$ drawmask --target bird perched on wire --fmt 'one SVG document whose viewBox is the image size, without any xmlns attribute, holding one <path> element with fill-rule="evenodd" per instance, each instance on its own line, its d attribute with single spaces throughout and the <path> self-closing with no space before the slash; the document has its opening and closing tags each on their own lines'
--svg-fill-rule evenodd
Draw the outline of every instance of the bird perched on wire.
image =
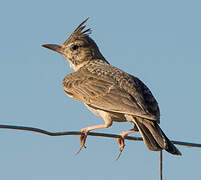
<svg viewBox="0 0 201 180">
<path fill-rule="evenodd" d="M 63 81 L 63 88 L 65 93 L 69 96 L 84 103 L 90 111 L 104 119 L 104 124 L 91 126 L 81 129 L 82 134 L 80 137 L 81 146 L 79 152 L 85 145 L 86 138 L 89 131 L 102 128 L 107 128 L 111 126 L 113 122 L 130 122 L 134 124 L 133 129 L 120 133 L 121 138 L 117 139 L 120 151 L 118 158 L 120 156 L 125 145 L 124 138 L 129 134 L 138 131 L 141 133 L 144 142 L 149 150 L 156 151 L 160 151 L 164 149 L 170 153 L 177 155 L 181 155 L 181 153 L 169 140 L 159 126 L 160 118 L 160 113 L 157 101 L 156 101 L 151 92 L 144 83 L 137 78 L 109 64 L 109 62 L 104 58 L 95 42 L 89 36 L 91 29 L 84 30 L 86 26 L 84 25 L 88 19 L 88 18 L 82 22 L 62 45 L 48 44 L 43 45 L 43 47 L 53 50 L 63 55 L 75 72 L 68 74 Z"/>
</svg>

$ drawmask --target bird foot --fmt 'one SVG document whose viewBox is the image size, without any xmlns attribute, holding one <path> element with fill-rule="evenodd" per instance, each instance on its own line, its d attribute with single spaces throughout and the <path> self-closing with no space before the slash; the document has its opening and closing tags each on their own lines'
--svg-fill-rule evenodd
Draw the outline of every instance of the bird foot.
<svg viewBox="0 0 201 180">
<path fill-rule="evenodd" d="M 121 138 L 117 138 L 117 142 L 119 146 L 119 152 L 120 150 L 118 157 L 115 159 L 118 160 L 119 159 L 125 146 L 124 139 L 122 136 Z"/>
<path fill-rule="evenodd" d="M 81 129 L 81 132 L 84 133 L 80 135 L 79 140 L 81 144 L 80 148 L 79 149 L 76 153 L 76 155 L 79 154 L 83 147 L 86 148 L 85 143 L 87 138 L 88 132 L 83 129 Z"/>
</svg>

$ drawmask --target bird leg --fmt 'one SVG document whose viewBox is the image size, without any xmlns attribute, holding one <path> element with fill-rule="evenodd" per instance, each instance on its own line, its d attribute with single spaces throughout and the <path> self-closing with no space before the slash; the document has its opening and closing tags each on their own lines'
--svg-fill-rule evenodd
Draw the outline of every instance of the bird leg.
<svg viewBox="0 0 201 180">
<path fill-rule="evenodd" d="M 83 147 L 86 148 L 85 144 L 87 136 L 89 131 L 88 132 L 84 129 L 86 128 L 84 128 L 80 130 L 80 132 L 84 133 L 80 135 L 79 140 L 81 144 L 81 145 L 79 149 L 76 153 L 76 155 L 79 154 Z"/>
<path fill-rule="evenodd" d="M 118 160 L 119 159 L 122 153 L 125 146 L 125 144 L 124 140 L 126 136 L 134 132 L 135 132 L 139 131 L 135 125 L 134 128 L 127 131 L 124 131 L 120 133 L 120 136 L 122 137 L 118 138 L 117 137 L 117 142 L 119 146 L 119 152 L 120 150 L 118 157 L 115 159 Z"/>
<path fill-rule="evenodd" d="M 82 149 L 83 147 L 86 148 L 85 144 L 87 137 L 88 133 L 92 130 L 104 128 L 107 128 L 111 126 L 112 125 L 112 121 L 105 121 L 105 124 L 97 125 L 84 128 L 80 130 L 83 134 L 81 134 L 79 139 L 81 144 L 80 148 L 76 154 L 76 155 L 79 154 L 79 153 Z"/>
</svg>

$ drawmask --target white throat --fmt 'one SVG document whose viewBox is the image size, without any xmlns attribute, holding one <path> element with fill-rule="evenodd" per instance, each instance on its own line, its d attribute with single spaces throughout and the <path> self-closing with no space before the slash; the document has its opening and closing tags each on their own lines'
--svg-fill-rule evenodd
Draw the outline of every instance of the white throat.
<svg viewBox="0 0 201 180">
<path fill-rule="evenodd" d="M 77 71 L 78 70 L 83 66 L 88 63 L 88 61 L 84 61 L 84 62 L 78 65 L 73 64 L 71 61 L 69 61 L 70 65 L 71 68 L 75 70 L 73 71 Z"/>
</svg>

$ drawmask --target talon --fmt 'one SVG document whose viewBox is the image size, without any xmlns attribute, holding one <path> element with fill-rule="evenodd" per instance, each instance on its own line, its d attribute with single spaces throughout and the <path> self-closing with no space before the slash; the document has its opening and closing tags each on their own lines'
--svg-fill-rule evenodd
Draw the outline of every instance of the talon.
<svg viewBox="0 0 201 180">
<path fill-rule="evenodd" d="M 82 136 L 81 134 L 79 140 L 81 144 L 84 148 L 86 148 L 85 144 L 87 136 L 88 135 L 83 134 L 85 135 L 82 134 Z"/>
<path fill-rule="evenodd" d="M 122 153 L 125 146 L 124 139 L 125 138 L 117 138 L 117 142 L 119 145 L 119 152 L 120 150 L 118 157 L 115 159 L 118 160 L 119 159 Z"/>
<path fill-rule="evenodd" d="M 79 140 L 81 144 L 80 148 L 79 149 L 76 153 L 76 155 L 79 154 L 83 147 L 86 148 L 85 143 L 87 138 L 87 134 L 89 134 L 85 132 L 85 133 L 80 135 Z"/>
</svg>

